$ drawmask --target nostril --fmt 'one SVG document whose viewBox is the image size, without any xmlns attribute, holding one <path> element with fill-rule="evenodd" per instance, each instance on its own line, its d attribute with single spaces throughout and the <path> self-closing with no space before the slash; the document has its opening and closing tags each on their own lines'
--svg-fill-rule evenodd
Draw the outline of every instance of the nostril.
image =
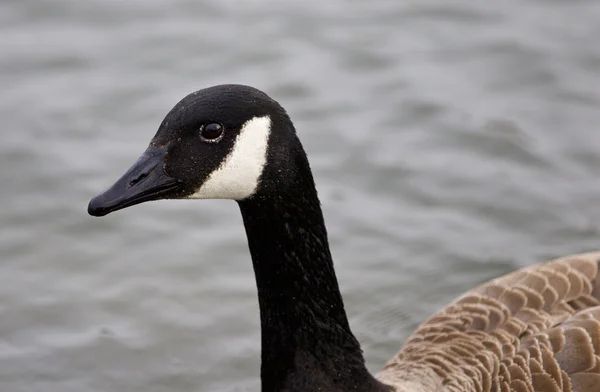
<svg viewBox="0 0 600 392">
<path fill-rule="evenodd" d="M 137 177 L 133 179 L 129 182 L 129 186 L 133 186 L 145 179 L 148 175 L 148 173 L 144 172 L 142 173 L 140 173 Z"/>
</svg>

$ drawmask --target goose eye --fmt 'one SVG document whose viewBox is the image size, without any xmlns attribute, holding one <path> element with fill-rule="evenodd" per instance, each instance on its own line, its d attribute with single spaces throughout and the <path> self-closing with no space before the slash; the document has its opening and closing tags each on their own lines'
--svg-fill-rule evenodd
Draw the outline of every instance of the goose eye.
<svg viewBox="0 0 600 392">
<path fill-rule="evenodd" d="M 219 140 L 223 134 L 224 129 L 222 125 L 218 123 L 208 123 L 201 128 L 200 133 L 201 138 L 205 141 L 211 142 L 215 142 Z"/>
</svg>

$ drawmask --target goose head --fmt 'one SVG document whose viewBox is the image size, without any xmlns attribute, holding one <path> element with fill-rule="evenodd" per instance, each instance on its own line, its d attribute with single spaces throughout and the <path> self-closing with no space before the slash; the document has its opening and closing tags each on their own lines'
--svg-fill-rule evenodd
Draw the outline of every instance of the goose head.
<svg viewBox="0 0 600 392">
<path fill-rule="evenodd" d="M 229 199 L 240 201 L 252 198 L 267 197 L 293 189 L 298 160 L 306 163 L 306 157 L 288 115 L 279 104 L 264 93 L 252 87 L 240 85 L 218 85 L 191 93 L 180 101 L 165 117 L 147 149 L 128 171 L 108 189 L 91 200 L 88 207 L 89 214 L 99 216 L 147 201 L 163 199 Z"/>
</svg>

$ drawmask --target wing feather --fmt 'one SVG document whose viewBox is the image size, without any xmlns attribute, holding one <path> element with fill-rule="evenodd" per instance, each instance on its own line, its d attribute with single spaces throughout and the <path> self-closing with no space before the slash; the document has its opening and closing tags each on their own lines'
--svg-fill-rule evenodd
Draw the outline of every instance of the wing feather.
<svg viewBox="0 0 600 392">
<path fill-rule="evenodd" d="M 466 293 L 422 324 L 406 341 L 398 355 L 389 362 L 377 377 L 401 391 L 409 390 L 401 385 L 409 385 L 416 391 L 497 392 L 507 391 L 524 392 L 546 391 L 551 392 L 600 392 L 600 280 L 598 276 L 600 252 L 569 256 L 518 270 L 483 284 Z"/>
</svg>

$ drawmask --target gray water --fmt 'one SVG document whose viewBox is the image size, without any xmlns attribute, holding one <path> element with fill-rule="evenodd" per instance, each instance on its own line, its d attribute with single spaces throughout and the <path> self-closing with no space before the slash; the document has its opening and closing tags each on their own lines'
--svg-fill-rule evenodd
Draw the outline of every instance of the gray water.
<svg viewBox="0 0 600 392">
<path fill-rule="evenodd" d="M 600 3 L 596 1 L 341 1 L 208 0 L 100 1 L 4 1 L 0 5 L 0 224 L 0 392 L 143 391 L 259 391 L 260 354 L 258 309 L 254 279 L 241 220 L 235 203 L 228 201 L 166 201 L 143 204 L 98 220 L 86 214 L 88 199 L 111 184 L 142 152 L 167 111 L 188 92 L 217 83 L 245 83 L 261 88 L 288 108 L 312 163 L 325 214 L 337 271 L 354 332 L 362 343 L 370 369 L 376 371 L 394 355 L 410 332 L 430 314 L 476 283 L 551 257 L 600 248 Z"/>
</svg>

